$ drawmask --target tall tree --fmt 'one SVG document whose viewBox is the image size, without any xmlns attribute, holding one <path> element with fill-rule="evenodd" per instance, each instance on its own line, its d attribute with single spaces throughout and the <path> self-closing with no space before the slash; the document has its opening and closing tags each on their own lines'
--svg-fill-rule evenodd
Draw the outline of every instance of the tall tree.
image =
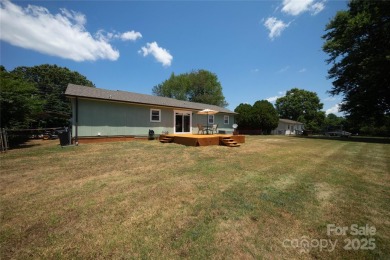
<svg viewBox="0 0 390 260">
<path fill-rule="evenodd" d="M 262 100 L 260 101 L 256 101 L 252 107 L 253 111 L 254 120 L 255 127 L 261 129 L 263 133 L 268 134 L 270 134 L 272 130 L 276 128 L 278 126 L 279 118 L 278 114 L 276 110 L 272 104 L 268 101 L 266 100 Z"/>
<path fill-rule="evenodd" d="M 280 117 L 283 118 L 294 120 L 301 122 L 305 124 L 305 128 L 310 130 L 319 131 L 323 124 L 325 117 L 325 112 L 321 111 L 323 105 L 320 101 L 318 95 L 314 92 L 296 88 L 294 88 L 288 91 L 287 91 L 285 96 L 277 99 L 275 103 L 276 109 Z"/>
<path fill-rule="evenodd" d="M 251 105 L 246 103 L 241 103 L 235 108 L 234 112 L 238 113 L 235 117 L 235 119 L 240 129 L 251 129 L 254 127 L 254 123 L 253 110 Z"/>
<path fill-rule="evenodd" d="M 345 111 L 350 119 L 356 122 L 363 122 L 370 124 L 380 125 L 384 123 L 386 117 L 390 112 L 390 8 L 390 2 L 387 0 L 351 0 L 348 5 L 348 10 L 344 11 L 339 11 L 326 27 L 326 33 L 323 37 L 324 41 L 323 50 L 331 57 L 326 61 L 333 66 L 328 70 L 329 78 L 333 79 L 333 87 L 329 94 L 335 95 L 344 94 L 344 99 L 341 105 L 341 111 Z"/>
<path fill-rule="evenodd" d="M 169 79 L 160 84 L 155 86 L 152 91 L 154 95 L 166 97 L 173 98 L 180 100 L 188 100 L 188 95 L 187 91 L 189 88 L 189 80 L 187 76 L 187 74 L 181 74 L 177 76 L 173 73 L 172 73 Z"/>
<path fill-rule="evenodd" d="M 67 86 L 70 83 L 93 87 L 94 87 L 94 84 L 84 76 L 77 72 L 69 70 L 68 68 L 45 64 L 32 67 L 17 67 L 10 73 L 33 84 L 38 88 L 38 94 L 41 99 L 46 101 L 43 107 L 43 111 L 45 115 L 46 127 L 55 127 L 67 125 L 71 114 L 71 109 L 69 100 L 67 100 L 64 94 Z"/>
<path fill-rule="evenodd" d="M 35 121 L 37 116 L 41 111 L 43 103 L 39 98 L 38 94 L 38 90 L 35 85 L 7 72 L 3 66 L 0 69 L 0 126 L 3 128 L 13 129 L 28 128 Z"/>
<path fill-rule="evenodd" d="M 225 107 L 228 105 L 222 92 L 222 87 L 218 79 L 217 75 L 206 70 L 199 70 L 177 75 L 172 73 L 169 79 L 153 87 L 152 91 L 154 95 L 168 97 L 177 99 L 214 105 Z"/>
</svg>

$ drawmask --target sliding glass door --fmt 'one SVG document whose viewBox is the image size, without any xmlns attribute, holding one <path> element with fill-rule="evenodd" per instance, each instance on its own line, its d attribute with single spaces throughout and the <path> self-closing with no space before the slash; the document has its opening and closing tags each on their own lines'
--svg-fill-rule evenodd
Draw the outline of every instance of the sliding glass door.
<svg viewBox="0 0 390 260">
<path fill-rule="evenodd" d="M 192 133 L 191 129 L 192 121 L 192 112 L 188 111 L 174 111 L 174 119 L 175 129 L 175 133 Z"/>
</svg>

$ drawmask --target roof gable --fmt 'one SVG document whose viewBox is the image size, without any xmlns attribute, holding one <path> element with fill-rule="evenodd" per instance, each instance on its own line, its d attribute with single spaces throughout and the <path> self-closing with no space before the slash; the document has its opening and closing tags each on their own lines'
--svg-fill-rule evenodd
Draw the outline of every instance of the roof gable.
<svg viewBox="0 0 390 260">
<path fill-rule="evenodd" d="M 80 97 L 96 99 L 111 101 L 117 101 L 138 104 L 161 106 L 167 107 L 198 110 L 202 110 L 208 108 L 219 112 L 232 114 L 236 114 L 236 113 L 228 109 L 218 106 L 199 103 L 180 100 L 164 97 L 142 94 L 124 91 L 115 91 L 83 86 L 73 84 L 69 84 L 64 94 L 68 97 Z"/>
</svg>

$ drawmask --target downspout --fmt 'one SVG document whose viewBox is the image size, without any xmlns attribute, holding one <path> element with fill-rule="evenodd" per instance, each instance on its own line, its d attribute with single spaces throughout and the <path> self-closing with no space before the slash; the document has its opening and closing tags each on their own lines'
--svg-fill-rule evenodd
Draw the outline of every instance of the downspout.
<svg viewBox="0 0 390 260">
<path fill-rule="evenodd" d="M 76 97 L 75 104 L 76 102 L 75 107 L 76 105 L 75 118 L 75 145 L 78 145 L 78 97 Z"/>
</svg>

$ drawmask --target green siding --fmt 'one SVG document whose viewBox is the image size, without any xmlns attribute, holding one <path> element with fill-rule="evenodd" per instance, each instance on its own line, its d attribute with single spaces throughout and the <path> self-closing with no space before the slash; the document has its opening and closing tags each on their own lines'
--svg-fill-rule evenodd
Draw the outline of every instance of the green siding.
<svg viewBox="0 0 390 260">
<path fill-rule="evenodd" d="M 171 109 L 158 108 L 154 107 L 140 106 L 114 102 L 99 101 L 93 100 L 79 99 L 78 130 L 78 136 L 97 136 L 99 132 L 101 136 L 124 135 L 142 135 L 147 136 L 149 129 L 153 129 L 157 135 L 164 131 L 173 132 L 173 115 Z M 150 122 L 150 109 L 152 108 L 161 109 L 161 122 Z M 73 106 L 73 116 L 76 113 L 75 108 L 75 100 L 72 100 Z M 75 125 L 75 115 L 73 119 L 73 125 Z M 73 126 L 73 135 L 75 135 L 75 130 Z"/>
<path fill-rule="evenodd" d="M 226 133 L 232 133 L 233 129 L 232 125 L 234 124 L 234 115 L 228 115 L 229 117 L 229 124 L 224 124 L 224 115 L 227 115 L 223 113 L 218 113 L 214 115 L 214 124 L 218 124 L 218 130 L 226 131 Z M 200 115 L 195 113 L 193 116 L 193 133 L 197 133 L 198 131 L 197 124 L 201 124 L 205 126 L 207 126 L 207 116 L 205 115 Z M 210 129 L 213 125 L 209 125 Z"/>
<path fill-rule="evenodd" d="M 78 99 L 78 136 L 98 136 L 99 132 L 101 136 L 128 135 L 144 136 L 148 135 L 149 128 L 154 130 L 157 135 L 167 131 L 173 134 L 174 116 L 174 109 L 130 104 L 123 103 L 84 99 Z M 215 123 L 219 125 L 219 130 L 224 130 L 228 132 L 232 132 L 232 126 L 234 123 L 234 116 L 230 115 L 229 125 L 224 125 L 224 114 L 215 114 Z M 192 117 L 192 127 L 193 133 L 197 133 L 197 124 L 200 123 L 204 125 L 207 123 L 205 115 L 199 115 L 193 112 Z M 150 122 L 150 109 L 161 109 L 161 122 Z M 76 112 L 75 99 L 72 99 L 73 117 L 73 136 L 75 136 L 75 118 Z"/>
</svg>

